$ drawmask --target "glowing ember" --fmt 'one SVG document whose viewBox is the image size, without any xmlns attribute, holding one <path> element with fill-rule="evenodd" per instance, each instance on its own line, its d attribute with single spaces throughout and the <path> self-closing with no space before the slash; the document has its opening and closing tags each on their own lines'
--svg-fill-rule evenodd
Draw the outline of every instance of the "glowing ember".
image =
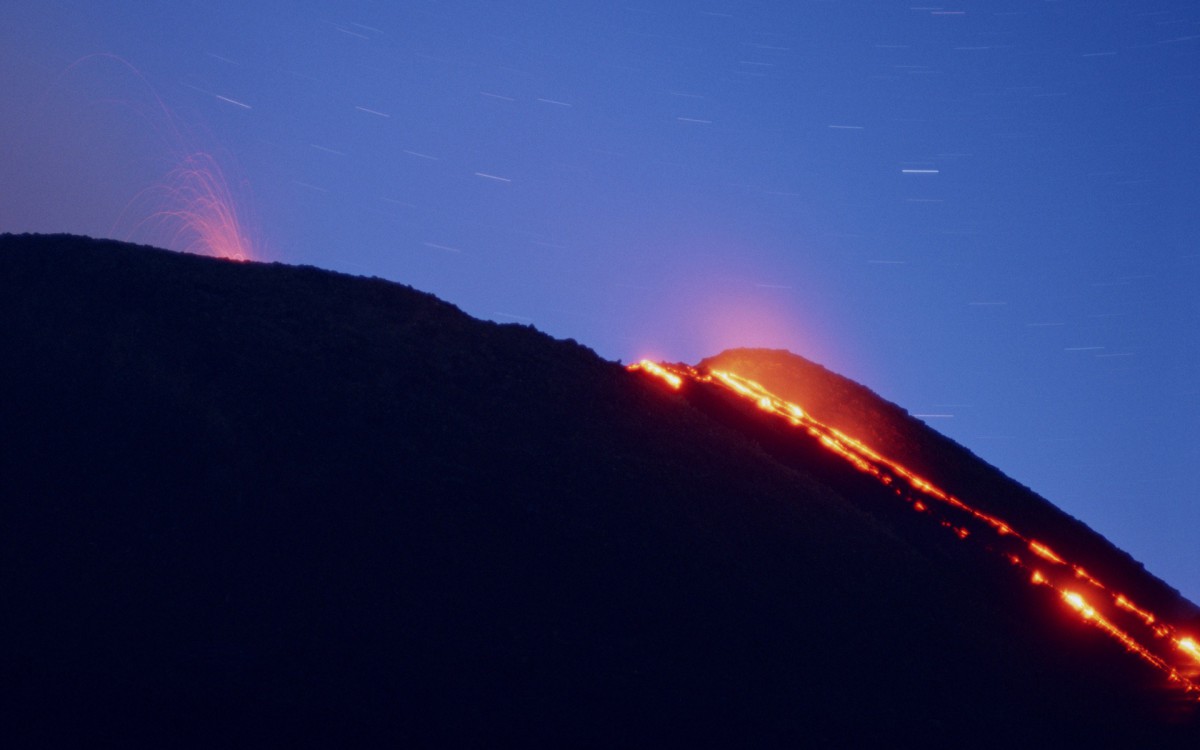
<svg viewBox="0 0 1200 750">
<path fill-rule="evenodd" d="M 1200 645 L 1198 645 L 1196 641 L 1191 638 L 1183 638 L 1177 641 L 1177 645 L 1181 650 L 1190 655 L 1198 661 L 1200 661 Z"/>
<path fill-rule="evenodd" d="M 1063 596 L 1067 603 L 1077 610 L 1087 619 L 1094 617 L 1096 613 L 1079 594 L 1072 592 L 1065 592 Z"/>
<path fill-rule="evenodd" d="M 1103 588 L 1102 584 L 1098 580 L 1091 576 L 1080 566 L 1075 566 L 1074 571 L 1077 578 L 1084 580 L 1096 587 Z"/>
<path fill-rule="evenodd" d="M 1159 617 L 1133 603 L 1126 595 L 1111 590 L 1081 567 L 1066 560 L 1046 544 L 1019 533 L 1011 525 L 997 517 L 977 509 L 855 439 L 809 416 L 800 406 L 780 398 L 756 382 L 725 371 L 700 372 L 692 368 L 642 361 L 628 369 L 650 373 L 678 391 L 688 382 L 701 387 L 722 388 L 753 403 L 759 409 L 782 419 L 785 423 L 801 431 L 863 473 L 874 477 L 919 511 L 932 516 L 961 540 L 976 540 L 1029 575 L 1029 583 L 1054 590 L 1083 621 L 1101 630 L 1192 696 L 1200 699 L 1200 687 L 1182 674 L 1183 664 L 1172 665 L 1184 655 L 1200 663 L 1200 645 L 1192 637 L 1184 637 Z M 1039 569 L 1031 569 L 1016 553 L 1025 548 L 1040 560 Z M 1195 666 L 1188 668 L 1188 675 L 1195 675 Z M 1075 588 L 1082 585 L 1088 596 Z"/>
<path fill-rule="evenodd" d="M 678 390 L 682 385 L 682 378 L 651 361 L 647 360 L 643 360 L 638 363 L 630 366 L 629 369 L 633 371 L 641 370 L 649 373 L 661 379 L 674 389 Z"/>
<path fill-rule="evenodd" d="M 1036 554 L 1044 559 L 1060 564 L 1065 562 L 1046 546 L 1038 542 L 1031 541 L 1029 545 L 1030 549 Z"/>
<path fill-rule="evenodd" d="M 1122 595 L 1118 594 L 1113 602 L 1119 607 L 1125 610 L 1133 613 L 1139 617 L 1148 625 L 1152 625 L 1156 622 L 1154 616 L 1150 613 L 1136 606 Z"/>
</svg>

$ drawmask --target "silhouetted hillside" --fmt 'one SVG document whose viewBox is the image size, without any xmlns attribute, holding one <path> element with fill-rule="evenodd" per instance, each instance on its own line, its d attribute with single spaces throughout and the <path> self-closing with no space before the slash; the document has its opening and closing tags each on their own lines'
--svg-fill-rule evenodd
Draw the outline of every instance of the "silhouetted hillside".
<svg viewBox="0 0 1200 750">
<path fill-rule="evenodd" d="M 885 400 L 868 389 L 795 354 L 781 350 L 735 349 L 701 361 L 702 368 L 730 370 L 761 383 L 780 396 L 800 403 L 818 419 L 883 450 L 889 455 L 952 493 L 967 499 L 986 512 L 998 514 L 1022 529 L 1034 529 L 1041 540 L 1081 562 L 1089 570 L 1125 590 L 1135 590 L 1148 606 L 1176 618 L 1200 623 L 1200 611 L 1174 589 L 1146 571 L 1142 565 L 1100 535 L 961 446 L 932 429 L 900 407 Z"/>
<path fill-rule="evenodd" d="M 1196 718 L 1155 675 L 1089 628 L 964 551 L 873 507 L 878 489 L 756 425 L 747 414 L 692 403 L 570 341 L 556 341 L 528 327 L 480 322 L 436 298 L 394 283 L 277 264 L 236 263 L 75 237 L 2 236 L 0 245 L 0 429 L 3 723 L 0 733 L 15 745 L 432 744 L 445 745 L 1000 746 L 1196 746 Z"/>
</svg>

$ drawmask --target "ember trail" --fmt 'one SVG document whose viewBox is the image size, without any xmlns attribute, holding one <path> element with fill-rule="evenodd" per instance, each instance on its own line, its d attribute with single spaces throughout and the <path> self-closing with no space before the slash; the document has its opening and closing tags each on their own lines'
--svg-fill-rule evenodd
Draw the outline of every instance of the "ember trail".
<svg viewBox="0 0 1200 750">
<path fill-rule="evenodd" d="M 1089 574 L 1083 567 L 1064 558 L 1046 544 L 1019 531 L 999 517 L 980 510 L 850 436 L 813 418 L 800 405 L 784 400 L 756 382 L 724 370 L 701 371 L 688 366 L 661 364 L 643 360 L 627 369 L 646 373 L 660 380 L 672 389 L 699 388 L 716 389 L 748 400 L 773 419 L 781 420 L 852 465 L 855 469 L 878 480 L 901 501 L 966 542 L 980 545 L 1025 575 L 1031 585 L 1050 589 L 1082 620 L 1120 643 L 1125 649 L 1160 672 L 1193 699 L 1200 701 L 1200 642 Z"/>
<path fill-rule="evenodd" d="M 172 165 L 167 173 L 131 197 L 105 233 L 130 241 L 157 245 L 181 252 L 209 255 L 234 260 L 262 259 L 261 243 L 257 242 L 249 206 L 252 196 L 244 179 L 232 179 L 240 173 L 231 154 L 212 145 L 203 147 L 212 137 L 204 137 L 198 128 L 191 127 L 171 108 L 137 67 L 119 56 L 107 53 L 93 53 L 74 62 L 62 73 L 43 99 L 61 99 L 69 107 L 59 116 L 75 119 L 83 108 L 102 104 L 115 110 L 116 120 L 100 120 L 97 129 L 138 124 L 143 132 L 145 149 Z"/>
</svg>

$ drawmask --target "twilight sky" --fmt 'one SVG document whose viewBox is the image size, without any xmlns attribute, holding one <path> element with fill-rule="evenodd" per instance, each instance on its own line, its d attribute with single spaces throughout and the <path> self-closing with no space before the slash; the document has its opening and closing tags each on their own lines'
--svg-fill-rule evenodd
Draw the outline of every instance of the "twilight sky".
<svg viewBox="0 0 1200 750">
<path fill-rule="evenodd" d="M 174 214 L 208 215 L 205 204 L 235 208 L 256 259 L 308 264 L 412 284 L 483 318 L 528 323 L 626 362 L 646 356 L 692 362 L 732 345 L 787 347 L 866 384 L 1108 536 L 1195 601 L 1200 601 L 1200 498 L 1194 478 L 1200 460 L 1200 6 L 1192 0 L 967 0 L 949 5 L 843 0 L 567 2 L 512 1 L 266 2 L 259 0 L 10 0 L 0 19 L 0 231 L 75 232 L 187 248 Z"/>
</svg>

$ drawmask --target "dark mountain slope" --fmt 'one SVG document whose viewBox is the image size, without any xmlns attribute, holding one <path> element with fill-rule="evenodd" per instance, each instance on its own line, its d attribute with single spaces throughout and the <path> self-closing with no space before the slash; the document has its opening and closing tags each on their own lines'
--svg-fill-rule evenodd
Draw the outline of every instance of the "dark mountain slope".
<svg viewBox="0 0 1200 750">
<path fill-rule="evenodd" d="M 1146 571 L 1142 565 L 1100 535 L 962 447 L 864 387 L 788 351 L 736 348 L 702 361 L 700 367 L 731 370 L 760 383 L 782 397 L 803 405 L 815 418 L 873 445 L 934 483 L 988 513 L 997 514 L 1020 530 L 1033 530 L 1038 538 L 1122 591 L 1135 592 L 1145 605 L 1177 620 L 1190 621 L 1200 627 L 1200 611 L 1167 584 Z"/>
<path fill-rule="evenodd" d="M 0 673 L 5 674 L 1 733 L 15 745 L 98 744 L 430 743 L 858 745 L 1046 745 L 1099 740 L 1195 746 L 1196 728 L 1188 715 L 1165 720 L 1155 680 L 1087 629 L 976 573 L 984 568 L 935 546 L 856 508 L 872 490 L 834 472 L 779 460 L 758 443 L 770 437 L 712 417 L 574 343 L 555 341 L 528 328 L 479 322 L 435 298 L 395 284 L 279 265 L 239 264 L 78 237 L 0 237 L 0 478 L 0 583 L 5 603 Z"/>
</svg>

